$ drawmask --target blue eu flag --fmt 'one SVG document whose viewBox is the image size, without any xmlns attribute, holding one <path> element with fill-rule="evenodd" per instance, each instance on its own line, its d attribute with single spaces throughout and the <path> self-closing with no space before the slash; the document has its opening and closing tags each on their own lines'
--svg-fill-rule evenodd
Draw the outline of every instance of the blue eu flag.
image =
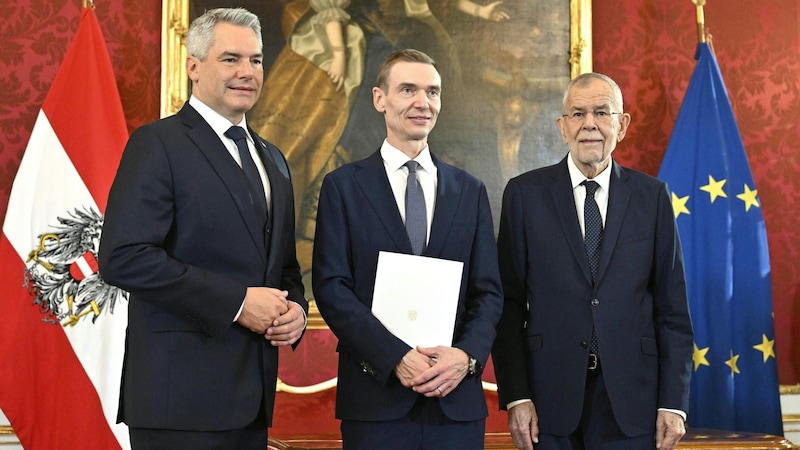
<svg viewBox="0 0 800 450">
<path fill-rule="evenodd" d="M 688 296 L 695 334 L 694 363 L 688 420 L 692 427 L 755 432 L 783 435 L 777 372 L 768 246 L 761 205 L 720 70 L 707 43 L 699 43 L 696 56 L 698 62 L 687 89 L 658 177 L 668 183 L 684 252 Z"/>
</svg>

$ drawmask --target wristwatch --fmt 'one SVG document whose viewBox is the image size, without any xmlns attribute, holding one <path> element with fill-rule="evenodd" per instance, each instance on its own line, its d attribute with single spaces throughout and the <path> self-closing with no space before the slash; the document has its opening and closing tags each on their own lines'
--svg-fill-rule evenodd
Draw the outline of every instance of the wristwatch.
<svg viewBox="0 0 800 450">
<path fill-rule="evenodd" d="M 474 375 L 477 373 L 478 367 L 478 363 L 476 359 L 477 358 L 471 357 L 473 356 L 468 355 L 469 358 L 468 363 L 468 374 L 470 375 Z"/>
</svg>

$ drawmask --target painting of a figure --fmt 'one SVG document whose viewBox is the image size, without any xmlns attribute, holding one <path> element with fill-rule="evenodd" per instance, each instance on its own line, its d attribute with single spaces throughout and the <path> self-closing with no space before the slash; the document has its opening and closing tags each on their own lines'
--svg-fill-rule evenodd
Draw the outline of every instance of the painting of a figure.
<svg viewBox="0 0 800 450">
<path fill-rule="evenodd" d="M 392 50 L 415 47 L 435 58 L 443 83 L 443 108 L 436 131 L 429 140 L 431 151 L 444 161 L 463 167 L 486 183 L 497 222 L 503 187 L 509 178 L 530 169 L 558 161 L 565 151 L 554 122 L 561 108 L 561 93 L 570 77 L 570 2 L 550 0 L 285 0 L 212 2 L 208 0 L 191 0 L 189 10 L 190 20 L 208 9 L 223 6 L 243 6 L 262 17 L 265 52 L 265 79 L 262 97 L 248 116 L 248 124 L 285 153 L 292 171 L 296 202 L 298 254 L 303 271 L 310 273 L 318 190 L 325 174 L 344 163 L 360 159 L 378 150 L 386 134 L 383 119 L 372 106 L 372 89 L 379 64 Z"/>
</svg>

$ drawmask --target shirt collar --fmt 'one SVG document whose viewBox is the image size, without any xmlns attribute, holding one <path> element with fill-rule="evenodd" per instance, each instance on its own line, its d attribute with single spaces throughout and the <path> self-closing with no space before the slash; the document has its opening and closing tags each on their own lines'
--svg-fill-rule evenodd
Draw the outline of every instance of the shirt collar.
<svg viewBox="0 0 800 450">
<path fill-rule="evenodd" d="M 567 162 L 573 190 L 580 186 L 583 181 L 587 180 L 587 178 L 580 170 L 574 162 L 570 153 L 567 157 Z M 613 163 L 613 158 L 607 167 L 600 173 L 591 180 L 596 181 L 605 192 L 609 192 L 610 179 Z"/>
<path fill-rule="evenodd" d="M 247 138 L 250 142 L 252 139 L 248 131 L 246 120 L 244 116 L 241 122 L 237 124 L 233 124 L 226 118 L 201 101 L 200 99 L 194 96 L 190 96 L 189 100 L 189 104 L 196 110 L 218 135 L 223 136 L 226 131 L 233 125 L 240 126 L 246 131 Z"/>
<path fill-rule="evenodd" d="M 405 163 L 409 160 L 408 156 L 400 150 L 388 143 L 385 139 L 380 150 L 382 158 L 389 169 L 394 170 L 398 170 L 403 167 Z M 429 148 L 427 145 L 414 160 L 419 163 L 424 170 L 429 173 L 433 173 L 434 165 Z"/>
</svg>

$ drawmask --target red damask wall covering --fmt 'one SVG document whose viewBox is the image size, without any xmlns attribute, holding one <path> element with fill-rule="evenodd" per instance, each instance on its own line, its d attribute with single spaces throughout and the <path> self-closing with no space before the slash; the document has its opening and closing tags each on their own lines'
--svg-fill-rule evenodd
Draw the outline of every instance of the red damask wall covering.
<svg viewBox="0 0 800 450">
<path fill-rule="evenodd" d="M 800 238 L 792 208 L 799 206 L 800 170 L 800 2 L 789 0 L 707 0 L 706 20 L 747 150 L 767 224 L 771 255 L 777 349 L 781 385 L 800 383 L 800 265 Z M 593 0 L 594 70 L 611 75 L 621 86 L 634 124 L 614 155 L 621 163 L 656 175 L 694 65 L 696 39 L 694 7 L 690 0 Z M 10 189 L 36 117 L 69 42 L 77 29 L 82 0 L 0 0 L 4 16 L 0 23 L 0 213 L 3 219 Z M 130 132 L 159 115 L 161 0 L 96 0 L 96 13 L 108 45 Z M 338 424 L 333 417 L 334 389 L 307 395 L 279 394 L 276 407 L 278 411 L 273 434 L 280 436 L 301 433 L 338 433 Z M 335 337 L 327 330 L 309 331 L 297 351 L 283 351 L 280 376 L 288 385 L 307 386 L 336 377 Z M 487 427 L 488 431 L 506 431 L 505 414 L 497 412 L 496 395 L 487 393 L 491 415 Z M 493 381 L 491 370 L 484 379 Z"/>
<path fill-rule="evenodd" d="M 795 0 L 708 0 L 705 10 L 706 27 L 713 37 L 713 48 L 724 79 L 744 143 L 759 195 L 767 228 L 772 274 L 776 345 L 780 383 L 786 385 L 800 383 L 800 265 L 800 235 L 793 210 L 800 205 L 798 176 L 800 172 L 800 3 Z M 593 0 L 594 70 L 608 74 L 620 84 L 626 102 L 625 109 L 632 114 L 632 125 L 615 154 L 618 161 L 655 175 L 658 171 L 669 137 L 695 63 L 694 55 L 697 42 L 695 8 L 691 1 L 619 0 Z"/>
</svg>

